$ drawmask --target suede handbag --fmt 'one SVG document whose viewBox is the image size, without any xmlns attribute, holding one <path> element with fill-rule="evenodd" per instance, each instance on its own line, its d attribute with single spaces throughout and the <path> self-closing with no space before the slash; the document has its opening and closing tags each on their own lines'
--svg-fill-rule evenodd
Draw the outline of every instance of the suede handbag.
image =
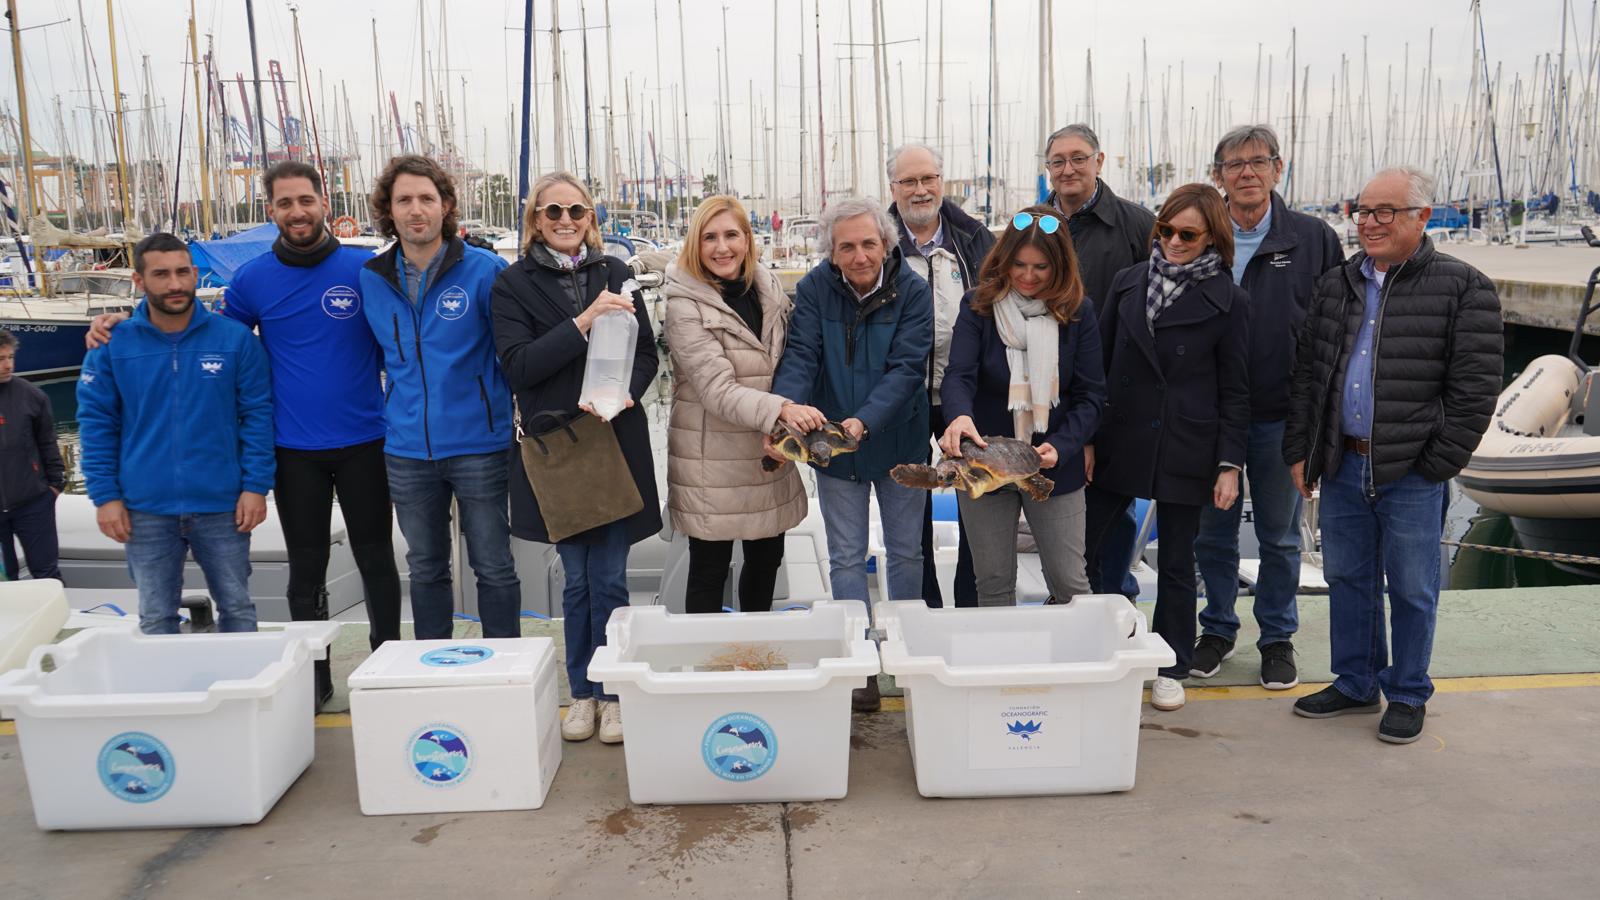
<svg viewBox="0 0 1600 900">
<path fill-rule="evenodd" d="M 611 423 L 583 412 L 572 418 L 559 411 L 543 411 L 529 418 L 525 432 L 519 413 L 516 432 L 523 466 L 551 543 L 555 543 L 588 530 L 627 518 L 643 509 L 645 504 L 625 459 Z M 546 430 L 534 430 L 547 423 Z"/>
</svg>

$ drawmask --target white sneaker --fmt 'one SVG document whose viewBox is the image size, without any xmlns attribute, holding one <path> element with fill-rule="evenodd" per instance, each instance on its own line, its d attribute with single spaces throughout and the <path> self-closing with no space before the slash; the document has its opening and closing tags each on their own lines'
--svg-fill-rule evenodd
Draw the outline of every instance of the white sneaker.
<svg viewBox="0 0 1600 900">
<path fill-rule="evenodd" d="M 1171 711 L 1179 709 L 1185 705 L 1185 689 L 1181 682 L 1173 678 L 1158 676 L 1155 680 L 1151 689 L 1151 705 L 1156 709 L 1164 711 Z"/>
<path fill-rule="evenodd" d="M 596 709 L 596 700 L 592 698 L 574 699 L 563 721 L 561 728 L 563 739 L 570 741 L 583 741 L 591 737 L 595 731 Z"/>
<path fill-rule="evenodd" d="M 599 730 L 599 739 L 602 743 L 611 744 L 622 743 L 624 735 L 619 701 L 600 701 L 599 706 L 600 725 Z"/>
</svg>

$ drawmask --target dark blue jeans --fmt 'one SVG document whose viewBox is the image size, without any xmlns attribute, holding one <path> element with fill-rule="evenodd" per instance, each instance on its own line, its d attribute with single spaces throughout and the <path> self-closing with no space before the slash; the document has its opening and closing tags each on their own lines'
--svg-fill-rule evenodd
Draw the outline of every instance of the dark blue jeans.
<svg viewBox="0 0 1600 900">
<path fill-rule="evenodd" d="M 605 644 L 605 627 L 613 611 L 628 605 L 627 562 L 630 548 L 624 523 L 618 522 L 603 527 L 601 542 L 593 544 L 562 542 L 555 545 L 564 569 L 563 609 L 566 664 L 571 694 L 574 699 L 594 698 L 613 702 L 617 697 L 602 690 L 602 685 L 588 680 L 587 671 L 595 649 Z"/>
<path fill-rule="evenodd" d="M 249 559 L 250 535 L 238 532 L 233 511 L 184 515 L 156 515 L 129 510 L 131 532 L 125 552 L 129 572 L 139 591 L 140 630 L 146 634 L 179 634 L 179 609 L 184 577 L 185 556 L 192 552 L 218 610 L 218 630 L 222 632 L 256 632 L 257 618 L 248 583 L 251 570 Z"/>
<path fill-rule="evenodd" d="M 1260 549 L 1260 568 L 1252 605 L 1259 628 L 1258 646 L 1288 640 L 1297 632 L 1298 622 L 1296 599 L 1301 565 L 1298 522 L 1302 501 L 1281 455 L 1285 420 L 1251 423 L 1243 475 L 1248 477 L 1255 531 Z M 1199 615 L 1202 632 L 1235 641 L 1240 624 L 1236 609 L 1239 586 L 1239 535 L 1243 504 L 1237 501 L 1230 510 L 1220 510 L 1209 504 L 1203 507 L 1195 549 L 1197 563 L 1205 586 L 1206 602 Z"/>
<path fill-rule="evenodd" d="M 1330 589 L 1331 668 L 1336 677 L 1334 687 L 1358 702 L 1375 699 L 1380 690 L 1389 701 L 1420 705 L 1428 700 L 1434 689 L 1428 674 L 1441 580 L 1442 511 L 1446 500 L 1445 485 L 1413 472 L 1394 482 L 1373 487 L 1369 457 L 1346 451 L 1336 474 L 1323 480 L 1320 513 L 1325 572 Z M 1386 584 L 1391 634 L 1386 641 L 1384 612 Z"/>
<path fill-rule="evenodd" d="M 508 469 L 505 451 L 424 461 L 385 454 L 387 474 L 398 523 L 408 545 L 406 557 L 411 585 L 411 603 L 417 639 L 449 639 L 453 632 L 451 498 L 457 502 L 469 562 L 477 578 L 479 616 L 485 638 L 520 637 L 520 584 L 511 555 L 508 510 Z"/>
<path fill-rule="evenodd" d="M 57 495 L 53 489 L 47 488 L 40 496 L 0 513 L 0 543 L 4 544 L 5 574 L 6 580 L 15 580 L 19 574 L 13 546 L 13 538 L 20 540 L 23 554 L 31 576 L 37 579 L 61 579 L 58 564 L 59 549 L 55 510 Z"/>
<path fill-rule="evenodd" d="M 1123 594 L 1131 600 L 1137 598 L 1140 592 L 1138 581 L 1131 573 L 1139 523 L 1131 503 L 1107 524 L 1097 551 L 1090 540 L 1086 562 L 1091 592 L 1098 594 Z M 1090 484 L 1085 499 L 1091 506 L 1095 501 L 1092 495 L 1101 490 Z"/>
</svg>

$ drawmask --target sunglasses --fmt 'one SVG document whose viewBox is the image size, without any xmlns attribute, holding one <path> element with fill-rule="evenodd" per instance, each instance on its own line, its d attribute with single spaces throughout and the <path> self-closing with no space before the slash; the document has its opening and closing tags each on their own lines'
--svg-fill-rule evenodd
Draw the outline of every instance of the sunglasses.
<svg viewBox="0 0 1600 900">
<path fill-rule="evenodd" d="M 565 212 L 573 222 L 579 222 L 586 218 L 590 211 L 588 207 L 581 203 L 565 205 L 551 203 L 543 207 L 542 211 L 545 217 L 551 221 L 559 221 Z"/>
<path fill-rule="evenodd" d="M 1189 229 L 1178 229 L 1166 223 L 1156 223 L 1155 228 L 1157 233 L 1162 240 L 1169 240 L 1175 236 L 1183 243 L 1193 243 L 1208 235 L 1207 231 L 1197 231 Z"/>
<path fill-rule="evenodd" d="M 1027 212 L 1018 212 L 1011 221 L 1012 226 L 1020 231 L 1027 228 L 1037 222 L 1039 229 L 1047 235 L 1056 233 L 1060 227 L 1061 223 L 1060 219 L 1052 215 L 1043 215 L 1037 216 Z"/>
</svg>

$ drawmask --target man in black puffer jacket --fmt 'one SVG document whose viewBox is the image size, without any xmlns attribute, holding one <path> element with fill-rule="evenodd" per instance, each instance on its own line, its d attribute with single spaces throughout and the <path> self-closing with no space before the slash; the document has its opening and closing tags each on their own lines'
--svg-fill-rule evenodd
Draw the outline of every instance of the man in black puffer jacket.
<svg viewBox="0 0 1600 900">
<path fill-rule="evenodd" d="M 1330 588 L 1331 687 L 1295 702 L 1295 713 L 1314 718 L 1378 710 L 1380 690 L 1389 703 L 1379 727 L 1380 740 L 1408 744 L 1420 735 L 1432 686 L 1428 673 L 1440 585 L 1440 551 L 1447 481 L 1465 466 L 1488 425 L 1501 383 L 1503 325 L 1493 283 L 1470 265 L 1438 252 L 1425 236 L 1433 179 L 1416 169 L 1400 168 L 1379 172 L 1363 190 L 1354 214 L 1363 251 L 1319 279 L 1299 339 L 1282 455 L 1303 497 L 1322 480 L 1321 519 L 1325 571 Z M 1387 583 L 1392 651 L 1384 645 L 1383 608 Z"/>
</svg>

